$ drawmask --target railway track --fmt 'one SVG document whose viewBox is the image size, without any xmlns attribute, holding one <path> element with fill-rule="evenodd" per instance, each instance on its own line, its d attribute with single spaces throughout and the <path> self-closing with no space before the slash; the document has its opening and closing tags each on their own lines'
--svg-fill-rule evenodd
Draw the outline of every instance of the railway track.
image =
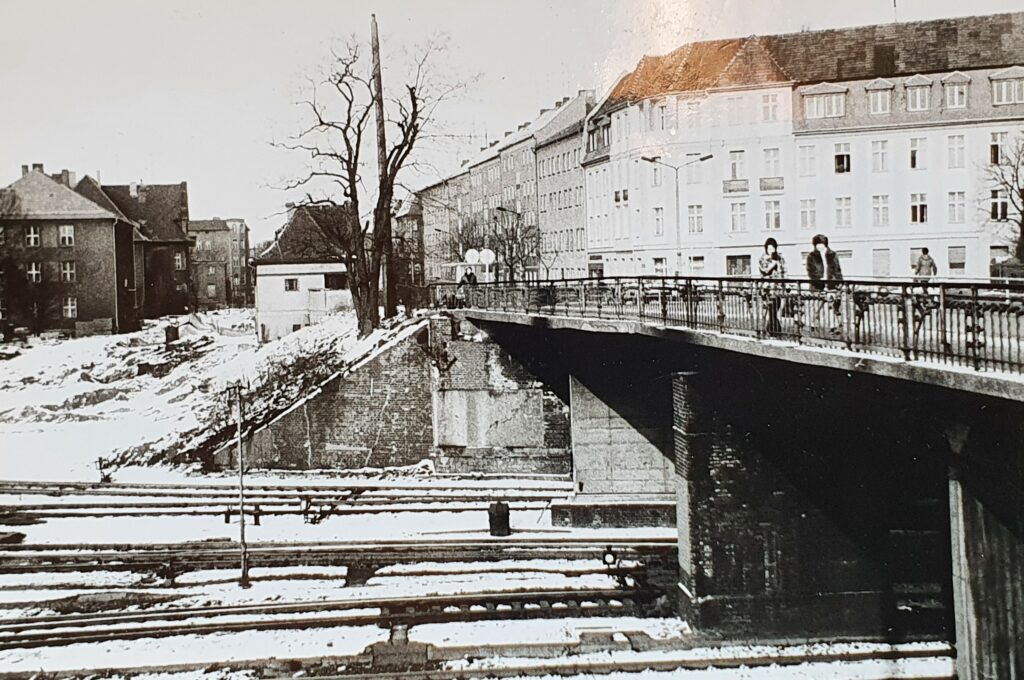
<svg viewBox="0 0 1024 680">
<path fill-rule="evenodd" d="M 365 598 L 280 604 L 230 605 L 211 607 L 168 608 L 150 612 L 134 612 L 102 615 L 82 614 L 22 619 L 0 623 L 0 651 L 76 644 L 256 630 L 277 630 L 368 625 L 385 626 L 487 620 L 623 614 L 636 611 L 638 592 L 609 589 L 582 588 L 530 591 L 475 592 L 470 594 L 430 595 L 413 597 Z"/>
<path fill-rule="evenodd" d="M 598 559 L 610 564 L 618 560 L 671 559 L 677 550 L 675 540 L 670 538 L 641 540 L 625 538 L 590 539 L 567 537 L 545 539 L 508 537 L 486 540 L 438 539 L 427 543 L 422 540 L 359 542 L 318 542 L 312 543 L 264 542 L 248 544 L 249 562 L 253 567 L 406 564 L 425 562 L 482 562 L 533 559 L 552 559 L 571 560 Z M 0 573 L 30 573 L 40 571 L 135 571 L 180 568 L 191 570 L 234 566 L 238 560 L 238 544 L 231 541 L 213 541 L 200 543 L 150 544 L 99 544 L 87 548 L 74 544 L 27 544 L 2 546 L 0 553 Z"/>
</svg>

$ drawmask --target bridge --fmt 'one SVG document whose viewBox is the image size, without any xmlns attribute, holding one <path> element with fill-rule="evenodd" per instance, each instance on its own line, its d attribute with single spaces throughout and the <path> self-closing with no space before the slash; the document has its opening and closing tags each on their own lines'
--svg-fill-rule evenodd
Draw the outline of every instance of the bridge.
<svg viewBox="0 0 1024 680">
<path fill-rule="evenodd" d="M 956 643 L 960 678 L 1018 677 L 1024 672 L 1024 386 L 1024 285 L 960 281 L 858 280 L 823 286 L 804 280 L 684 277 L 632 277 L 435 287 L 435 302 L 485 331 L 566 402 L 570 410 L 575 498 L 567 515 L 579 524 L 602 520 L 611 504 L 673 509 L 679 540 L 678 611 L 696 627 L 724 638 L 947 639 Z"/>
</svg>

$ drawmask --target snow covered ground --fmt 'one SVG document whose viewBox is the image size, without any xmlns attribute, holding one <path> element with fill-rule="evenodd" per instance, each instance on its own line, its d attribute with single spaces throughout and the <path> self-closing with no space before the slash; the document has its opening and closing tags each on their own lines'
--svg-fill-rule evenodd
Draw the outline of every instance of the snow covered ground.
<svg viewBox="0 0 1024 680">
<path fill-rule="evenodd" d="M 225 310 L 161 320 L 136 333 L 55 341 L 36 340 L 17 357 L 0 362 L 0 479 L 98 481 L 97 459 L 101 458 L 143 463 L 160 459 L 197 443 L 213 428 L 229 423 L 225 388 L 238 380 L 252 385 L 256 400 L 292 399 L 273 378 L 299 362 L 310 361 L 327 374 L 359 358 L 397 332 L 383 329 L 359 340 L 353 313 L 340 313 L 269 344 L 258 345 L 254 331 L 252 310 Z M 121 468 L 115 477 L 119 480 L 169 481 L 183 477 L 183 469 Z M 180 325 L 181 337 L 170 352 L 164 350 L 164 328 L 170 324 Z"/>
</svg>

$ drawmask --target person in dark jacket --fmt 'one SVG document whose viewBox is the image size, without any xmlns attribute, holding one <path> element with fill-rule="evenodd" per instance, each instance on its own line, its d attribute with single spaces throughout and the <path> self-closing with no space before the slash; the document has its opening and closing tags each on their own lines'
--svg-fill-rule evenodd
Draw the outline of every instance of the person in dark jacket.
<svg viewBox="0 0 1024 680">
<path fill-rule="evenodd" d="M 808 254 L 805 263 L 811 289 L 815 291 L 833 291 L 837 288 L 837 284 L 843 280 L 843 275 L 839 259 L 836 253 L 830 249 L 828 237 L 822 234 L 815 234 L 812 239 L 813 250 Z M 811 325 L 812 330 L 817 324 L 826 299 L 831 300 L 836 321 L 831 328 L 832 333 L 838 332 L 841 319 L 841 306 L 839 297 L 833 292 L 829 292 L 817 307 Z"/>
<path fill-rule="evenodd" d="M 784 258 L 778 253 L 778 245 L 775 238 L 767 238 L 764 244 L 764 252 L 759 259 L 758 265 L 761 276 L 767 281 L 774 279 L 784 279 L 786 275 L 786 267 Z M 782 301 L 782 284 L 774 284 L 768 283 L 763 288 L 767 319 L 766 332 L 770 335 L 776 335 L 781 332 L 781 323 L 779 317 L 779 311 Z"/>
</svg>

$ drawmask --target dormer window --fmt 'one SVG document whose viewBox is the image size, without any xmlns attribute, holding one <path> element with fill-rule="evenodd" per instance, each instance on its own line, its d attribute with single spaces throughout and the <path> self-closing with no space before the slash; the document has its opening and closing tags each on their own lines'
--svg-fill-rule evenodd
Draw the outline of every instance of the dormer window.
<svg viewBox="0 0 1024 680">
<path fill-rule="evenodd" d="M 961 109 L 967 107 L 967 90 L 970 77 L 960 72 L 955 72 L 942 79 L 944 99 L 944 105 L 946 109 Z"/>
<path fill-rule="evenodd" d="M 827 83 L 821 83 L 805 90 L 802 93 L 804 100 L 804 111 L 806 119 L 815 119 L 841 117 L 845 115 L 845 101 L 847 88 Z"/>
<path fill-rule="evenodd" d="M 1024 103 L 1024 66 L 1013 66 L 990 76 L 992 82 L 993 100 L 993 105 L 1003 105 Z"/>
<path fill-rule="evenodd" d="M 871 115 L 885 115 L 891 113 L 891 95 L 894 85 L 891 81 L 885 79 L 879 78 L 865 85 L 869 101 L 869 110 Z"/>
</svg>

